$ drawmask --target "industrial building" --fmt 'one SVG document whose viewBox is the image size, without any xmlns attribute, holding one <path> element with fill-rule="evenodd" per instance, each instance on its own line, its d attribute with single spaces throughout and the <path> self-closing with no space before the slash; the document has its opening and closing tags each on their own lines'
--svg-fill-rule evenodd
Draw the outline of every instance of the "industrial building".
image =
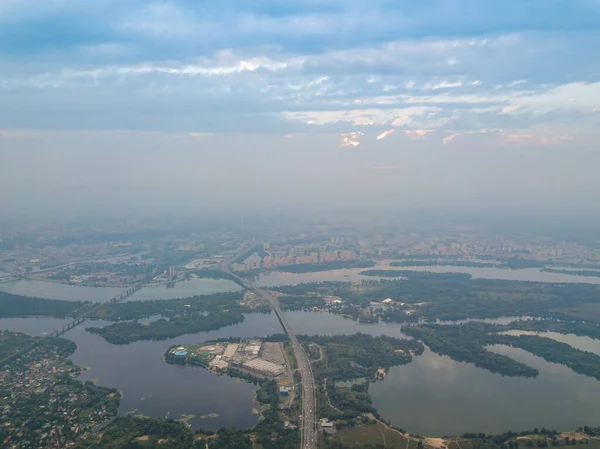
<svg viewBox="0 0 600 449">
<path fill-rule="evenodd" d="M 242 367 L 256 372 L 263 375 L 274 377 L 281 375 L 285 371 L 285 367 L 262 359 L 253 359 L 242 364 Z"/>
</svg>

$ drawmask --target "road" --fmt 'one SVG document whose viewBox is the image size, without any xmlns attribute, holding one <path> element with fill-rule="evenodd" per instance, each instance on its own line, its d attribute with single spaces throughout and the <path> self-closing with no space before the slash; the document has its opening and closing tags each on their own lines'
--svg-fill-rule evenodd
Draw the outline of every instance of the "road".
<svg viewBox="0 0 600 449">
<path fill-rule="evenodd" d="M 316 418 L 316 390 L 314 377 L 311 364 L 302 346 L 297 339 L 291 327 L 287 321 L 276 299 L 269 292 L 257 287 L 248 281 L 232 273 L 230 266 L 230 261 L 224 261 L 221 265 L 221 270 L 233 276 L 243 285 L 249 290 L 253 291 L 257 296 L 267 300 L 271 308 L 277 316 L 290 340 L 292 345 L 302 382 L 302 419 L 301 446 L 304 449 L 316 449 L 317 445 Z"/>
</svg>

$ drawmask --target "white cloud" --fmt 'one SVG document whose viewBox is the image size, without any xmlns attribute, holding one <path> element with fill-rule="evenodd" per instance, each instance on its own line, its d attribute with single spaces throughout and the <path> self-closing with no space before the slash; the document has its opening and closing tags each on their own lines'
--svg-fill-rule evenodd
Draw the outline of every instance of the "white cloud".
<svg viewBox="0 0 600 449">
<path fill-rule="evenodd" d="M 416 130 L 403 130 L 403 133 L 408 137 L 414 140 L 421 140 L 426 138 L 427 134 L 433 132 L 432 130 L 420 129 Z"/>
<path fill-rule="evenodd" d="M 340 147 L 356 147 L 360 146 L 360 138 L 365 134 L 362 132 L 350 132 L 348 133 L 344 133 L 340 134 Z"/>
<path fill-rule="evenodd" d="M 461 81 L 449 82 L 451 81 L 441 81 L 439 82 L 428 82 L 424 85 L 424 89 L 429 90 L 449 89 L 463 86 L 464 83 Z"/>
<path fill-rule="evenodd" d="M 454 141 L 456 138 L 464 136 L 475 135 L 479 134 L 500 133 L 502 130 L 494 129 L 481 129 L 479 130 L 473 130 L 456 132 L 444 137 L 442 141 L 443 145 L 447 145 Z"/>
<path fill-rule="evenodd" d="M 376 137 L 376 140 L 381 140 L 383 139 L 389 135 L 395 132 L 395 130 L 394 129 L 390 129 L 383 132 Z"/>
<path fill-rule="evenodd" d="M 396 127 L 409 125 L 417 121 L 421 118 L 431 117 L 442 110 L 435 107 L 426 107 L 416 106 L 400 109 L 366 109 L 323 111 L 291 112 L 283 112 L 284 118 L 300 121 L 307 124 L 318 125 L 323 125 L 339 123 L 347 123 L 354 126 L 383 125 L 388 125 Z"/>
</svg>

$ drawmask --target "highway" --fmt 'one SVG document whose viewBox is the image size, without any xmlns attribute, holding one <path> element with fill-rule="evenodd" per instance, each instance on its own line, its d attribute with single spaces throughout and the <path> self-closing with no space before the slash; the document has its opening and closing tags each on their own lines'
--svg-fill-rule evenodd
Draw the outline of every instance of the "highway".
<svg viewBox="0 0 600 449">
<path fill-rule="evenodd" d="M 238 276 L 231 272 L 230 261 L 224 261 L 221 265 L 221 270 L 233 276 L 249 290 L 253 291 L 258 296 L 267 300 L 271 308 L 277 316 L 291 342 L 301 378 L 302 382 L 302 406 L 301 425 L 302 429 L 301 434 L 301 448 L 306 449 L 316 449 L 317 445 L 316 418 L 316 390 L 314 377 L 310 362 L 302 346 L 297 339 L 292 329 L 286 319 L 276 299 L 266 291 L 253 285 L 249 281 Z"/>
</svg>

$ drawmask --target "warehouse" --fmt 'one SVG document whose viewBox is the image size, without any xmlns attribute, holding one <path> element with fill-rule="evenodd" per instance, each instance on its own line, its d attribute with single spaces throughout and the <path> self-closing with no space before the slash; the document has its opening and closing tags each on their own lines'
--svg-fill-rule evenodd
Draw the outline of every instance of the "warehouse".
<svg viewBox="0 0 600 449">
<path fill-rule="evenodd" d="M 257 358 L 246 362 L 242 366 L 245 368 L 249 369 L 258 373 L 264 375 L 275 377 L 280 375 L 285 371 L 285 367 L 281 365 L 270 362 L 262 359 Z"/>
</svg>

